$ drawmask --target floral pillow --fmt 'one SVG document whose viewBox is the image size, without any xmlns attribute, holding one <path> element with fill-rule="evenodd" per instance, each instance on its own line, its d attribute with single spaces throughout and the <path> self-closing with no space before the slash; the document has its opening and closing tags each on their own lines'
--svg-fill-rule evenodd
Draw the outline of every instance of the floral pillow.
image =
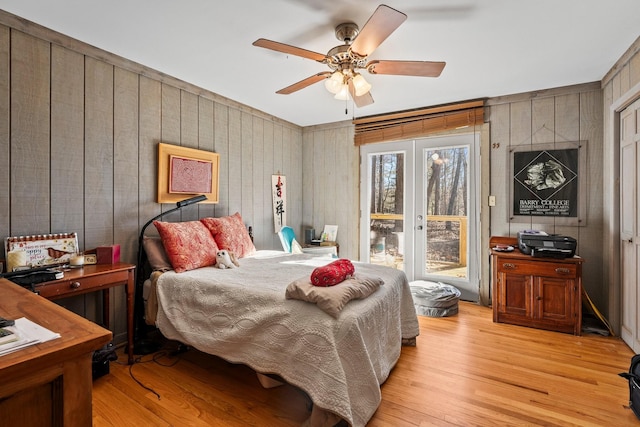
<svg viewBox="0 0 640 427">
<path fill-rule="evenodd" d="M 254 254 L 256 250 L 254 245 L 243 222 L 241 215 L 237 211 L 234 215 L 217 218 L 203 218 L 199 220 L 208 228 L 218 247 L 233 252 L 239 258 L 245 257 Z"/>
<path fill-rule="evenodd" d="M 214 265 L 216 262 L 216 253 L 218 250 L 218 246 L 207 228 L 199 221 L 192 221 L 172 223 L 157 221 L 153 222 L 160 235 L 165 251 L 174 270 L 178 273 L 202 267 Z"/>
</svg>

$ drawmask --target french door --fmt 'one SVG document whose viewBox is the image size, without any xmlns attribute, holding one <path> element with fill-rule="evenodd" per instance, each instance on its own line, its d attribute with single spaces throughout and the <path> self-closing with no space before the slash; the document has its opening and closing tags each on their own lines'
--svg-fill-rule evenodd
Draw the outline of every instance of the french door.
<svg viewBox="0 0 640 427">
<path fill-rule="evenodd" d="M 478 217 L 477 200 L 476 195 L 479 191 L 478 166 L 475 147 L 476 134 L 460 134 L 456 135 L 390 143 L 366 145 L 361 148 L 361 260 L 372 263 L 385 265 L 404 270 L 410 280 L 422 280 L 439 281 L 453 285 L 460 289 L 463 300 L 478 301 Z"/>
</svg>

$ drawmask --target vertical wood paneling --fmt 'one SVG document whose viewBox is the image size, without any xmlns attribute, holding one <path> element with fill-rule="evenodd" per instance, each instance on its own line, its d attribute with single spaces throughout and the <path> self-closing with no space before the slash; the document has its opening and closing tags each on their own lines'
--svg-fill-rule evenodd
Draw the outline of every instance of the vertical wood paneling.
<svg viewBox="0 0 640 427">
<path fill-rule="evenodd" d="M 334 181 L 330 187 L 336 189 L 333 195 L 334 199 L 333 203 L 328 203 L 334 206 L 334 217 L 327 221 L 328 223 L 338 225 L 338 233 L 337 240 L 341 244 L 340 251 L 340 257 L 346 257 L 346 254 L 351 253 L 351 245 L 348 237 L 350 229 L 356 228 L 351 223 L 350 206 L 352 206 L 354 201 L 353 197 L 354 189 L 358 187 L 351 167 L 352 157 L 350 153 L 355 147 L 353 143 L 345 140 L 344 128 L 338 128 L 332 132 L 333 146 L 333 152 L 338 154 L 334 156 L 334 163 L 336 166 Z M 359 199 L 355 202 L 359 204 Z"/>
<path fill-rule="evenodd" d="M 626 64 L 620 71 L 620 90 L 621 94 L 623 94 L 627 92 L 630 88 L 630 73 L 629 64 Z"/>
<path fill-rule="evenodd" d="M 273 122 L 264 120 L 263 125 L 263 156 L 262 160 L 264 177 L 261 188 L 264 195 L 262 199 L 262 212 L 270 212 L 272 208 L 271 175 L 276 174 L 277 170 L 274 167 L 274 154 L 273 150 L 274 142 L 274 126 Z M 267 214 L 263 217 L 264 239 L 263 245 L 267 248 L 277 248 L 280 246 L 279 239 L 276 243 L 275 237 L 276 237 L 274 228 L 273 217 Z M 287 216 L 290 215 L 288 207 L 287 209 Z"/>
<path fill-rule="evenodd" d="M 576 141 L 579 140 L 580 128 L 580 94 L 575 93 L 555 97 L 555 137 L 554 142 Z"/>
<path fill-rule="evenodd" d="M 180 145 L 192 148 L 198 148 L 198 131 L 199 123 L 198 100 L 198 96 L 183 90 L 180 93 Z M 182 221 L 191 221 L 199 219 L 199 206 L 196 205 L 185 208 L 180 211 L 180 217 Z"/>
<path fill-rule="evenodd" d="M 219 202 L 215 209 L 216 216 L 223 216 L 229 214 L 229 200 L 230 186 L 229 181 L 231 177 L 230 166 L 230 128 L 229 107 L 217 103 L 214 105 L 215 123 L 214 127 L 215 137 L 215 151 L 220 154 L 219 183 Z"/>
<path fill-rule="evenodd" d="M 9 124 L 10 114 L 10 107 L 9 103 L 10 99 L 10 71 L 9 67 L 10 49 L 10 30 L 6 26 L 0 25 L 0 236 L 6 236 L 10 235 L 10 226 L 9 222 L 10 214 L 10 205 L 8 202 L 10 198 L 10 128 Z"/>
<path fill-rule="evenodd" d="M 85 191 L 84 199 L 85 219 L 85 238 L 84 247 L 89 248 L 112 243 L 114 230 L 114 157 L 113 134 L 113 66 L 86 56 L 85 61 Z"/>
<path fill-rule="evenodd" d="M 253 195 L 253 174 L 252 170 L 254 166 L 253 151 L 253 117 L 247 112 L 242 111 L 241 114 L 241 162 L 239 166 L 241 171 L 240 178 L 240 186 L 241 190 L 240 201 L 240 205 L 237 211 L 240 212 L 246 224 L 250 223 L 253 224 L 253 205 L 252 201 Z"/>
<path fill-rule="evenodd" d="M 531 101 L 522 101 L 520 102 L 515 102 L 510 104 L 510 137 L 509 146 L 517 146 L 523 144 L 531 144 L 532 140 L 531 111 Z"/>
<path fill-rule="evenodd" d="M 230 189 L 233 188 L 233 190 L 229 190 L 227 209 L 228 214 L 242 211 L 242 179 L 243 175 L 242 170 L 245 166 L 242 157 L 242 133 L 241 112 L 236 109 L 229 109 L 229 126 L 228 130 L 229 134 L 228 171 L 228 184 Z"/>
<path fill-rule="evenodd" d="M 180 91 L 180 117 L 179 121 L 180 125 L 180 145 L 192 148 L 198 148 L 198 125 L 199 127 L 198 99 L 197 95 L 184 91 Z"/>
<path fill-rule="evenodd" d="M 303 133 L 302 152 L 302 208 L 303 228 L 315 228 L 314 223 L 314 174 L 320 173 L 320 169 L 314 170 L 315 163 L 314 142 L 314 132 L 308 131 Z"/>
<path fill-rule="evenodd" d="M 215 152 L 215 144 L 214 125 L 215 121 L 214 114 L 214 103 L 210 100 L 199 96 L 198 103 L 198 149 Z M 204 204 L 200 203 L 197 208 L 199 217 L 215 217 L 215 204 Z"/>
<path fill-rule="evenodd" d="M 324 162 L 326 166 L 325 170 L 320 179 L 325 189 L 330 191 L 325 191 L 321 207 L 324 215 L 324 220 L 323 229 L 325 224 L 337 225 L 337 206 L 342 203 L 343 208 L 345 201 L 346 191 L 340 191 L 337 180 L 340 169 L 337 168 L 337 152 L 336 129 L 328 129 L 324 131 Z M 340 151 L 340 156 L 346 157 L 344 152 Z M 331 192 L 330 189 L 336 189 Z M 339 199 L 342 195 L 342 200 Z"/>
<path fill-rule="evenodd" d="M 51 52 L 52 57 L 51 74 L 51 232 L 77 232 L 79 242 L 84 242 L 84 210 L 83 199 L 77 195 L 84 194 L 84 56 L 53 44 Z"/>
<path fill-rule="evenodd" d="M 511 235 L 511 231 L 509 225 L 509 199 L 508 195 L 511 188 L 508 176 L 510 130 L 510 104 L 491 105 L 490 109 L 489 120 L 491 124 L 491 147 L 490 151 L 491 173 L 492 178 L 491 183 L 490 193 L 496 196 L 496 205 L 490 208 L 490 212 L 492 233 L 496 235 Z M 485 201 L 481 201 L 481 205 L 484 205 Z"/>
<path fill-rule="evenodd" d="M 640 82 L 640 54 L 635 54 L 629 62 L 629 87 L 633 87 Z"/>
<path fill-rule="evenodd" d="M 314 133 L 313 144 L 313 171 L 314 176 L 313 195 L 313 201 L 312 224 L 316 231 L 317 235 L 321 234 L 323 230 L 325 222 L 324 209 L 326 186 L 321 178 L 329 166 L 325 164 L 325 158 L 326 152 L 324 148 L 325 142 L 325 131 L 319 131 Z"/>
<path fill-rule="evenodd" d="M 181 125 L 180 121 L 181 117 L 181 91 L 177 88 L 168 84 L 164 83 L 162 85 L 161 128 L 162 142 L 175 145 L 181 145 Z M 180 221 L 183 211 L 178 211 L 162 217 L 162 221 Z M 176 204 L 162 204 L 162 211 L 166 211 L 174 208 Z M 191 207 L 183 210 L 185 213 L 193 209 Z"/>
<path fill-rule="evenodd" d="M 11 33 L 11 117 L 10 142 L 11 174 L 10 183 L 11 191 L 10 234 L 15 235 L 33 234 L 35 229 L 42 233 L 47 233 L 50 229 L 50 55 L 50 44 L 13 29 Z"/>
<path fill-rule="evenodd" d="M 138 109 L 139 101 L 139 80 L 137 75 L 120 68 L 115 68 L 114 83 L 114 142 L 114 222 L 118 225 L 114 229 L 114 238 L 113 243 L 121 244 L 121 256 L 125 259 L 135 259 L 137 252 L 137 240 L 138 218 L 131 212 L 137 212 L 139 179 L 138 175 L 139 165 L 138 158 L 139 113 Z"/>
<path fill-rule="evenodd" d="M 264 161 L 264 119 L 253 116 L 252 131 L 252 157 L 254 160 L 251 170 L 252 174 L 251 183 L 252 181 L 252 205 L 254 210 L 254 214 L 250 221 L 244 220 L 247 226 L 251 225 L 253 227 L 255 240 L 258 242 L 264 242 L 267 240 L 268 226 L 267 220 L 269 215 L 259 215 L 261 206 L 263 206 L 266 197 L 265 190 L 265 182 L 271 182 L 271 175 L 266 176 Z"/>
<path fill-rule="evenodd" d="M 299 234 L 300 242 L 304 241 L 303 221 L 302 208 L 303 204 L 302 187 L 304 171 L 298 166 L 303 164 L 302 157 L 301 130 L 287 127 L 284 134 L 286 134 L 287 148 L 290 154 L 289 161 L 290 166 L 287 172 L 289 177 L 289 196 L 291 200 L 289 204 L 289 213 L 288 222 Z M 276 247 L 280 247 L 279 241 Z"/>
<path fill-rule="evenodd" d="M 139 80 L 137 74 L 115 67 L 114 74 L 114 113 L 113 126 L 114 176 L 114 225 L 113 242 L 121 245 L 121 259 L 135 259 L 137 255 L 138 243 L 138 218 L 136 214 L 138 203 L 138 172 L 139 166 L 138 157 L 139 113 L 138 109 L 139 101 Z M 117 341 L 126 340 L 126 317 L 117 314 L 126 312 L 126 293 L 124 287 L 117 287 L 110 294 L 110 327 Z"/>
<path fill-rule="evenodd" d="M 532 114 L 532 134 L 531 141 L 533 144 L 553 142 L 555 141 L 555 121 L 554 98 L 544 98 L 542 99 L 536 99 L 531 102 Z"/>
<path fill-rule="evenodd" d="M 579 109 L 580 116 L 578 140 L 587 141 L 587 171 L 587 186 L 598 190 L 586 192 L 587 200 L 585 204 L 588 208 L 585 214 L 586 223 L 588 227 L 587 233 L 579 229 L 578 247 L 583 257 L 589 260 L 601 260 L 604 230 L 603 218 L 605 201 L 603 196 L 604 192 L 603 157 L 604 152 L 603 139 L 603 111 L 602 94 L 598 92 L 589 92 L 580 94 Z M 604 270 L 603 265 L 599 262 L 592 262 L 583 264 L 584 287 L 600 309 L 606 309 L 606 287 L 602 286 Z"/>
<path fill-rule="evenodd" d="M 138 233 L 146 222 L 161 213 L 161 206 L 155 202 L 157 195 L 156 187 L 157 179 L 157 145 L 161 140 L 161 123 L 162 87 L 160 82 L 141 76 L 138 81 L 140 90 L 138 111 L 139 117 L 139 125 L 138 158 L 140 166 L 138 170 Z"/>
</svg>

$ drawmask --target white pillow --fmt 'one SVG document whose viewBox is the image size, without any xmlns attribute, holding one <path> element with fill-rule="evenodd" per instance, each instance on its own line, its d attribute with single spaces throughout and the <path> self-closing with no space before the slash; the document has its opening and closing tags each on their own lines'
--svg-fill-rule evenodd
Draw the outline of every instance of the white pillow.
<svg viewBox="0 0 640 427">
<path fill-rule="evenodd" d="M 301 245 L 299 244 L 295 238 L 294 238 L 291 243 L 291 253 L 294 254 L 302 254 L 303 252 Z"/>
</svg>

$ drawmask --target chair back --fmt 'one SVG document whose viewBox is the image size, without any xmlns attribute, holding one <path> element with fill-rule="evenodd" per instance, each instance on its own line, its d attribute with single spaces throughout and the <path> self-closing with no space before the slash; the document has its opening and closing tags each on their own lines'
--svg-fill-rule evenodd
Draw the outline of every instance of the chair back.
<svg viewBox="0 0 640 427">
<path fill-rule="evenodd" d="M 282 246 L 284 251 L 290 253 L 292 252 L 292 241 L 294 240 L 295 236 L 294 230 L 288 226 L 283 226 L 278 233 Z"/>
</svg>

